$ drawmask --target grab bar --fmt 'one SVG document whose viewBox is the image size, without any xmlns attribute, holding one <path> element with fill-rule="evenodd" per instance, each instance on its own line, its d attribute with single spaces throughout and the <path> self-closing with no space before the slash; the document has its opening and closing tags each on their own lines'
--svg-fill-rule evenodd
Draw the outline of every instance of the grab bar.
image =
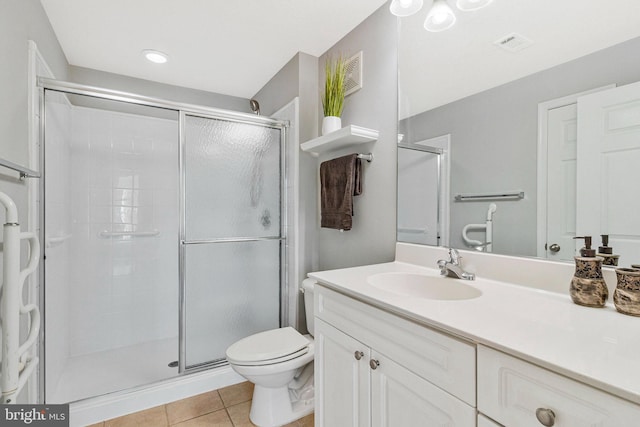
<svg viewBox="0 0 640 427">
<path fill-rule="evenodd" d="M 54 237 L 46 237 L 45 240 L 45 246 L 48 248 L 56 247 L 65 241 L 71 238 L 73 234 L 65 234 L 67 235 L 63 235 Z"/>
<path fill-rule="evenodd" d="M 414 234 L 426 234 L 428 229 L 424 228 L 398 228 L 397 232 L 401 233 Z"/>
<path fill-rule="evenodd" d="M 524 191 L 515 191 L 513 192 L 492 193 L 476 194 L 459 194 L 454 197 L 455 201 L 460 202 L 468 201 L 487 200 L 518 200 L 523 199 L 525 195 Z"/>
<path fill-rule="evenodd" d="M 106 238 L 117 237 L 153 237 L 157 236 L 161 233 L 157 228 L 153 230 L 149 231 L 125 232 L 112 232 L 105 230 L 98 233 L 100 237 Z"/>
</svg>

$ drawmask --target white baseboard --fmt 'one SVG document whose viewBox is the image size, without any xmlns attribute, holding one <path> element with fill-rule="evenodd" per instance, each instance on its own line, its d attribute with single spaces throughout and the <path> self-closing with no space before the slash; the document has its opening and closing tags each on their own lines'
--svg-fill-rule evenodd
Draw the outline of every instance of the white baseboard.
<svg viewBox="0 0 640 427">
<path fill-rule="evenodd" d="M 132 390 L 124 391 L 79 401 L 70 405 L 70 427 L 77 427 L 85 426 L 171 402 L 246 381 L 243 377 L 234 372 L 230 366 L 225 366 L 207 371 L 191 374 Z"/>
</svg>

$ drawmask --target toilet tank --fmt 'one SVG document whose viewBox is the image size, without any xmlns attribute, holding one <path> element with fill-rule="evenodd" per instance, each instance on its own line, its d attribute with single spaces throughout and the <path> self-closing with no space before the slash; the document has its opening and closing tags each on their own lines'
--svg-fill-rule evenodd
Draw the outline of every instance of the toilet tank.
<svg viewBox="0 0 640 427">
<path fill-rule="evenodd" d="M 308 279 L 303 280 L 301 287 L 303 293 L 305 309 L 305 314 L 307 326 L 308 331 L 310 335 L 314 336 L 314 287 L 316 283 L 314 279 L 306 278 Z"/>
</svg>

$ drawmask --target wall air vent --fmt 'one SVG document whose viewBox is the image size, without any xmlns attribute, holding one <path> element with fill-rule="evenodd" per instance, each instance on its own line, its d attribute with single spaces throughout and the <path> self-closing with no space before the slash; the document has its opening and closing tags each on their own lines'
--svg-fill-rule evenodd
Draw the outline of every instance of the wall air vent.
<svg viewBox="0 0 640 427">
<path fill-rule="evenodd" d="M 346 70 L 347 68 L 345 83 L 345 97 L 357 91 L 362 88 L 363 76 L 363 52 L 361 51 L 345 61 L 346 63 Z"/>
<path fill-rule="evenodd" d="M 532 45 L 534 42 L 521 35 L 516 33 L 511 33 L 507 35 L 502 37 L 494 42 L 494 46 L 495 45 L 509 52 L 514 53 L 518 52 Z"/>
</svg>

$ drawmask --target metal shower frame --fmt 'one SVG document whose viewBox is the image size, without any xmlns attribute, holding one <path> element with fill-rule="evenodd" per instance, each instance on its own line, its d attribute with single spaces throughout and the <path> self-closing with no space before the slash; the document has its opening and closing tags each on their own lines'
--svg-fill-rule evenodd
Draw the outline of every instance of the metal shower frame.
<svg viewBox="0 0 640 427">
<path fill-rule="evenodd" d="M 177 243 L 179 250 L 179 376 L 210 369 L 227 363 L 214 361 L 190 367 L 186 367 L 186 322 L 185 241 L 185 184 L 186 178 L 184 165 L 185 137 L 184 125 L 186 116 L 192 116 L 274 128 L 281 130 L 280 147 L 280 237 L 254 238 L 239 237 L 232 239 L 215 239 L 224 242 L 237 241 L 280 240 L 280 304 L 279 317 L 281 326 L 290 323 L 289 314 L 289 305 L 290 281 L 288 276 L 289 258 L 287 239 L 288 224 L 287 209 L 288 203 L 287 184 L 288 180 L 287 171 L 286 142 L 288 138 L 289 122 L 252 114 L 172 101 L 120 91 L 40 77 L 38 81 L 40 100 L 40 173 L 45 176 L 46 165 L 44 156 L 46 140 L 45 129 L 46 125 L 45 90 L 84 96 L 174 111 L 178 114 L 178 139 L 179 191 L 179 234 Z M 40 360 L 43 360 L 39 381 L 40 400 L 44 402 L 45 388 L 46 350 L 42 333 L 39 344 Z M 44 284 L 46 280 L 44 264 L 45 251 L 42 251 L 40 266 L 39 304 L 43 319 L 46 319 Z M 43 178 L 40 182 L 40 242 L 45 240 L 45 190 L 46 183 Z M 139 385 L 146 386 L 154 383 Z"/>
</svg>

